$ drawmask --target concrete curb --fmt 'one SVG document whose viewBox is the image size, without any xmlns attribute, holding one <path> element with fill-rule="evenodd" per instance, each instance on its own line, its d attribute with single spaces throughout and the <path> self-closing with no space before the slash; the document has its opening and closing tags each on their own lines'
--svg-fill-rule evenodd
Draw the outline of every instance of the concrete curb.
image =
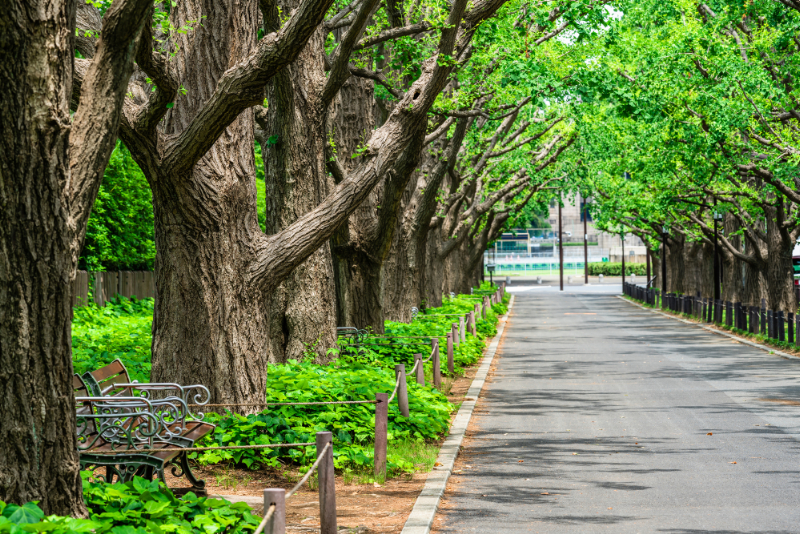
<svg viewBox="0 0 800 534">
<path fill-rule="evenodd" d="M 478 398 L 481 392 L 503 333 L 508 317 L 508 313 L 504 320 L 500 321 L 497 334 L 492 341 L 452 424 L 449 434 L 444 443 L 437 458 L 437 463 L 442 465 L 434 468 L 428 476 L 424 488 L 418 497 L 401 533 L 402 534 L 425 534 L 429 533 L 448 480 L 451 473 Z M 510 312 L 516 297 L 512 295 L 510 299 L 508 308 Z"/>
<path fill-rule="evenodd" d="M 691 325 L 699 327 L 710 332 L 736 340 L 736 341 L 762 350 L 786 359 L 799 360 L 799 356 L 794 355 L 780 351 L 775 348 L 753 342 L 737 335 L 723 331 L 701 324 L 690 321 L 668 314 L 656 310 L 652 308 L 647 308 L 622 296 L 616 296 L 626 302 L 657 314 Z"/>
</svg>

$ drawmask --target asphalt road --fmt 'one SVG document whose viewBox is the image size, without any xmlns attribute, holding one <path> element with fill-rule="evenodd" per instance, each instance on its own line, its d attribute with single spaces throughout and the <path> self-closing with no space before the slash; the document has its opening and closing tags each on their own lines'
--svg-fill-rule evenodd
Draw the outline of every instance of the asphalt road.
<svg viewBox="0 0 800 534">
<path fill-rule="evenodd" d="M 590 286 L 564 294 L 550 289 L 515 289 L 516 301 L 501 350 L 494 380 L 483 389 L 485 413 L 475 415 L 478 430 L 463 453 L 469 467 L 453 477 L 457 491 L 448 495 L 441 533 L 592 533 L 800 533 L 800 360 L 788 360 L 637 307 Z"/>
</svg>

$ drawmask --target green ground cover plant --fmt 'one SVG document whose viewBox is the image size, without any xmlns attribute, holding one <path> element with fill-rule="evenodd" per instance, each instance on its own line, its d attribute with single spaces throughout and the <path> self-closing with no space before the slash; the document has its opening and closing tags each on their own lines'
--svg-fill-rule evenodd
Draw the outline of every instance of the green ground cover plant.
<svg viewBox="0 0 800 534">
<path fill-rule="evenodd" d="M 353 400 L 374 400 L 376 392 L 392 393 L 395 383 L 394 365 L 403 363 L 409 373 L 413 365 L 413 355 L 420 352 L 426 359 L 430 354 L 432 336 L 439 336 L 441 361 L 446 365 L 446 334 L 457 317 L 471 310 L 481 296 L 460 295 L 453 298 L 445 298 L 442 307 L 425 309 L 412 323 L 386 322 L 384 336 L 368 336 L 363 346 L 355 347 L 343 339 L 336 350 L 338 358 L 328 365 L 315 364 L 312 359 L 269 366 L 266 402 L 295 402 Z M 197 445 L 212 446 L 312 442 L 317 431 L 332 431 L 334 436 L 334 459 L 336 467 L 351 477 L 370 470 L 373 463 L 374 404 L 357 405 L 287 406 L 271 407 L 259 413 L 247 415 L 208 413 L 205 417 L 218 428 Z M 76 308 L 73 326 L 73 356 L 75 372 L 80 373 L 99 368 L 118 358 L 127 366 L 133 380 L 149 381 L 153 299 L 142 300 L 118 298 L 103 308 L 92 306 Z M 450 414 L 455 408 L 443 393 L 432 387 L 432 380 L 428 379 L 425 386 L 419 386 L 411 375 L 407 381 L 411 417 L 403 418 L 395 401 L 389 405 L 389 428 L 388 467 L 390 476 L 430 468 L 429 461 L 420 461 L 421 451 L 427 451 L 448 429 Z M 263 466 L 278 467 L 287 463 L 306 467 L 313 463 L 316 453 L 314 447 L 272 449 L 204 451 L 190 456 L 201 465 L 225 464 L 257 469 Z M 471 336 L 454 348 L 455 378 L 481 357 L 486 338 L 495 335 L 498 317 L 508 311 L 505 302 L 493 305 L 484 318 L 476 318 L 477 336 Z M 432 377 L 432 361 L 425 365 L 426 376 Z M 492 291 L 487 283 L 475 293 Z M 393 338 L 388 336 L 421 336 L 417 338 Z"/>
<path fill-rule="evenodd" d="M 46 517 L 35 501 L 20 506 L 0 501 L 0 534 L 29 534 L 47 532 L 55 534 L 107 533 L 114 534 L 242 534 L 254 531 L 261 521 L 250 513 L 250 507 L 244 503 L 231 503 L 223 499 L 199 497 L 192 492 L 178 499 L 159 480 L 150 481 L 137 477 L 129 482 L 111 484 L 90 482 L 88 472 L 83 472 L 84 497 L 89 513 L 87 520 L 52 515 Z"/>
<path fill-rule="evenodd" d="M 151 330 L 154 299 L 150 298 L 141 300 L 118 297 L 102 308 L 95 305 L 74 308 L 74 316 L 72 326 L 74 372 L 79 374 L 99 368 L 112 362 L 118 358 L 124 362 L 133 380 L 144 382 L 149 381 L 151 365 Z"/>
</svg>

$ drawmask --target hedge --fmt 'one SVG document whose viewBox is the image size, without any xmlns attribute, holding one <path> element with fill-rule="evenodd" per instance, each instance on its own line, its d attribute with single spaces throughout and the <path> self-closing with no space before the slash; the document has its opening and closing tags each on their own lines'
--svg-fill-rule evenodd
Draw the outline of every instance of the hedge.
<svg viewBox="0 0 800 534">
<path fill-rule="evenodd" d="M 622 268 L 622 264 L 617 262 L 616 263 L 602 262 L 597 262 L 593 263 L 589 263 L 589 274 L 595 276 L 602 274 L 605 276 L 621 276 Z M 646 264 L 638 263 L 626 263 L 625 268 L 625 272 L 628 276 L 632 274 L 641 275 L 646 275 Z"/>
</svg>

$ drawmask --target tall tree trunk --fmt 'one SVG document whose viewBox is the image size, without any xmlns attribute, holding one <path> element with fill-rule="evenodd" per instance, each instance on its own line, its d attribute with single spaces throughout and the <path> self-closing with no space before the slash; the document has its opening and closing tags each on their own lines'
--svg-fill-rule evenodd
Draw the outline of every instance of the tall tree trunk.
<svg viewBox="0 0 800 534">
<path fill-rule="evenodd" d="M 248 283 L 249 267 L 254 260 L 254 243 L 262 233 L 257 222 L 255 177 L 253 112 L 247 109 L 232 122 L 211 148 L 187 174 L 164 174 L 148 155 L 139 154 L 137 160 L 148 178 L 153 192 L 156 251 L 156 300 L 153 324 L 153 360 L 151 373 L 154 381 L 207 385 L 216 403 L 252 403 L 264 400 L 269 344 L 269 296 Z M 215 83 L 225 71 L 250 52 L 255 43 L 258 14 L 254 3 L 242 3 L 231 0 L 196 0 L 178 3 L 174 23 L 192 19 L 192 13 L 216 13 L 181 42 L 174 60 L 176 68 L 184 73 L 182 81 L 187 94 L 179 96 L 166 118 L 164 131 L 167 135 L 180 133 L 188 127 L 197 111 L 215 90 Z M 252 406 L 243 412 L 258 410 Z"/>
<path fill-rule="evenodd" d="M 685 239 L 683 235 L 677 234 L 668 238 L 667 269 L 668 292 L 673 293 L 684 293 L 685 289 L 684 285 L 685 277 L 684 267 L 685 268 L 683 249 L 684 250 Z"/>
<path fill-rule="evenodd" d="M 779 220 L 776 208 L 768 208 L 767 213 L 767 259 L 765 273 L 768 306 L 774 310 L 781 310 L 794 313 L 797 309 L 797 302 L 794 289 L 792 255 L 795 244 L 796 237 L 781 226 L 783 219 Z"/>
<path fill-rule="evenodd" d="M 70 110 L 75 2 L 63 1 L 3 2 L 0 8 L 0 132 L 0 247 L 0 398 L 4 399 L 0 432 L 0 500 L 19 504 L 36 499 L 48 514 L 85 515 L 79 473 L 74 402 L 71 385 L 71 287 L 77 267 L 74 252 L 75 229 L 70 218 L 70 205 L 65 191 L 70 181 L 69 158 Z"/>
<path fill-rule="evenodd" d="M 373 247 L 375 221 L 380 217 L 380 197 L 387 178 L 383 178 L 365 201 L 355 211 L 348 220 L 335 234 L 331 242 L 336 275 L 337 321 L 340 326 L 353 326 L 359 328 L 371 327 L 375 332 L 383 333 L 383 261 L 379 251 Z M 334 126 L 334 136 L 337 152 L 343 167 L 349 172 L 358 165 L 360 159 L 356 154 L 375 126 L 373 81 L 360 78 L 350 78 L 342 87 L 339 94 L 333 103 L 331 122 Z"/>
<path fill-rule="evenodd" d="M 737 258 L 724 246 L 720 245 L 722 265 L 722 299 L 731 302 L 741 302 L 743 295 L 743 274 L 744 262 Z M 741 251 L 741 237 L 733 234 L 739 230 L 739 223 L 731 213 L 725 213 L 722 228 L 729 241 Z"/>
<path fill-rule="evenodd" d="M 268 86 L 267 97 L 269 104 L 266 124 L 268 141 L 262 144 L 265 169 L 267 234 L 276 234 L 318 205 L 330 192 L 324 161 L 326 111 L 321 98 L 326 79 L 322 60 L 324 56 L 323 29 L 316 30 L 296 60 L 276 75 Z M 336 344 L 335 290 L 333 265 L 330 248 L 328 243 L 315 252 L 283 281 L 272 297 L 271 322 L 271 360 L 278 362 L 301 358 L 304 352 L 314 352 L 318 361 L 324 361 L 327 349 Z M 289 12 L 300 4 L 298 0 L 280 2 L 282 11 Z"/>
</svg>

